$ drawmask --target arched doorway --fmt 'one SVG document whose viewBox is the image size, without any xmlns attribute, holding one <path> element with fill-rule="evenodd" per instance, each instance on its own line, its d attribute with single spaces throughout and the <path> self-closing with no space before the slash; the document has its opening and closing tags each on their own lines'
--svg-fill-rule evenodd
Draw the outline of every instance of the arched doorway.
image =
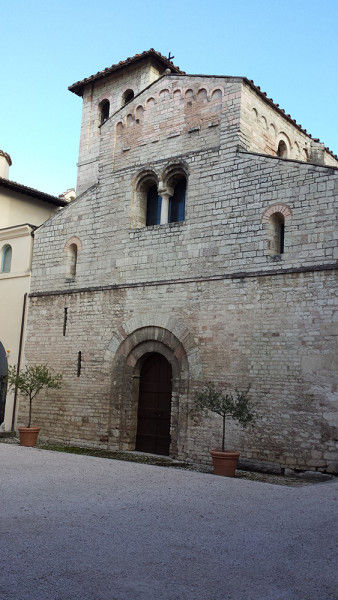
<svg viewBox="0 0 338 600">
<path fill-rule="evenodd" d="M 144 361 L 140 371 L 139 399 L 138 406 L 136 445 L 136 450 L 161 455 L 169 455 L 170 437 L 171 404 L 172 388 L 172 366 L 164 356 L 158 353 L 151 353 Z"/>
<path fill-rule="evenodd" d="M 0 341 L 0 424 L 4 422 L 5 405 L 6 401 L 7 385 L 5 378 L 6 378 L 8 368 L 6 351 L 5 351 L 4 347 Z"/>
</svg>

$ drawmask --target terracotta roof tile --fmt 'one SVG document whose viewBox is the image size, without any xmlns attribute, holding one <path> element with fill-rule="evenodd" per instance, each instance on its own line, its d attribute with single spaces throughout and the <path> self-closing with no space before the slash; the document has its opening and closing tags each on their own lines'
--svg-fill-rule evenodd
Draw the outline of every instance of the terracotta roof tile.
<svg viewBox="0 0 338 600">
<path fill-rule="evenodd" d="M 59 198 L 37 190 L 10 180 L 0 177 L 0 187 L 4 187 L 13 191 L 33 197 L 39 200 L 41 200 L 53 205 L 62 207 L 68 205 L 68 202 Z"/>
<path fill-rule="evenodd" d="M 138 61 L 149 56 L 159 59 L 166 67 L 177 73 L 184 74 L 184 72 L 179 69 L 179 67 L 175 66 L 172 61 L 171 61 L 160 53 L 151 48 L 150 50 L 142 52 L 141 54 L 137 54 L 132 57 L 129 57 L 125 60 L 113 65 L 110 67 L 96 73 L 96 74 L 75 83 L 68 87 L 69 90 L 79 96 L 82 96 L 83 90 L 84 85 L 95 80 L 102 78 L 130 64 Z"/>
</svg>

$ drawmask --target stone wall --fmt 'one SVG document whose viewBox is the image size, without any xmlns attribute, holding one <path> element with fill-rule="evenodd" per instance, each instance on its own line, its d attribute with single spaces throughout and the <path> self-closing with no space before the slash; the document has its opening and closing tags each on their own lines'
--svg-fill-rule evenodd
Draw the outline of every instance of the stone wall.
<svg viewBox="0 0 338 600">
<path fill-rule="evenodd" d="M 209 462 L 208 449 L 219 441 L 219 423 L 214 419 L 206 420 L 191 409 L 194 390 L 204 381 L 213 380 L 229 388 L 250 386 L 262 416 L 254 430 L 242 432 L 232 425 L 227 441 L 241 450 L 244 459 L 293 468 L 335 471 L 338 467 L 335 422 L 337 414 L 334 363 L 337 336 L 334 304 L 336 245 L 334 219 L 338 180 L 337 169 L 273 156 L 273 144 L 252 121 L 253 98 L 241 79 L 166 74 L 142 91 L 101 126 L 99 138 L 89 144 L 98 160 L 97 182 L 36 232 L 26 351 L 27 362 L 46 362 L 65 374 L 63 388 L 37 401 L 34 413 L 46 439 L 118 449 L 135 449 L 139 362 L 148 352 L 160 352 L 170 361 L 173 371 L 173 394 L 171 455 L 197 462 Z M 149 172 L 160 188 L 172 168 L 180 168 L 187 176 L 185 221 L 141 228 L 139 183 Z M 285 252 L 271 253 L 271 214 L 285 215 Z M 69 253 L 74 244 L 77 250 L 76 275 L 69 277 Z M 91 176 L 80 168 L 81 186 L 86 187 Z M 96 98 L 101 98 L 104 83 L 97 83 Z M 126 72 L 124 86 L 133 87 Z M 295 127 L 293 142 L 300 137 Z M 279 113 L 272 116 L 280 124 Z"/>
<path fill-rule="evenodd" d="M 186 206 L 186 218 L 185 222 L 130 229 L 130 214 L 133 195 L 133 181 L 143 167 L 135 165 L 112 174 L 107 167 L 102 171 L 99 187 L 91 190 L 54 218 L 36 234 L 34 263 L 32 284 L 34 292 L 87 287 L 192 276 L 215 275 L 240 271 L 251 272 L 330 265 L 337 259 L 334 222 L 333 217 L 337 186 L 337 173 L 335 169 L 234 152 L 221 153 L 219 149 L 204 149 L 182 157 L 189 173 Z M 285 252 L 277 257 L 268 254 L 268 226 L 263 219 L 266 209 L 286 206 L 291 214 L 285 225 Z M 64 249 L 69 239 L 78 235 L 83 247 L 78 256 L 76 281 L 66 281 L 66 255 Z M 147 167 L 159 175 L 171 161 L 169 157 L 147 162 Z"/>
<path fill-rule="evenodd" d="M 149 58 L 139 63 L 132 65 L 125 72 L 118 71 L 100 80 L 98 84 L 87 83 L 84 90 L 79 154 L 77 192 L 78 195 L 97 182 L 98 174 L 98 160 L 100 149 L 100 138 L 101 134 L 100 123 L 100 103 L 104 100 L 108 100 L 110 104 L 109 114 L 112 115 L 120 109 L 123 103 L 123 95 L 127 90 L 132 89 L 135 96 L 159 77 L 163 69 L 153 59 Z"/>
<path fill-rule="evenodd" d="M 133 369 L 129 372 L 124 401 L 118 391 L 122 370 L 114 368 L 121 346 L 129 336 L 137 336 L 125 352 L 127 360 L 133 346 L 139 346 L 138 334 L 145 328 L 154 328 L 149 334 L 149 340 L 159 340 L 170 352 L 170 345 L 166 338 L 171 334 L 179 341 L 187 358 L 187 373 L 180 372 L 177 399 L 179 415 L 173 442 L 177 449 L 172 453 L 180 458 L 205 463 L 209 461 L 208 449 L 220 441 L 220 423 L 215 419 L 203 419 L 193 410 L 191 401 L 194 390 L 203 381 L 213 380 L 230 389 L 246 387 L 249 383 L 262 418 L 254 429 L 243 432 L 231 425 L 227 438 L 228 444 L 241 450 L 243 458 L 279 464 L 283 467 L 305 469 L 334 470 L 336 457 L 334 436 L 335 420 L 335 360 L 337 333 L 333 326 L 333 271 L 307 273 L 201 280 L 176 284 L 168 283 L 73 294 L 31 298 L 29 333 L 25 352 L 30 362 L 39 361 L 42 353 L 46 362 L 65 374 L 62 390 L 49 393 L 35 403 L 33 420 L 42 425 L 43 439 L 119 449 L 134 449 L 137 402 L 130 402 Z M 132 427 L 122 428 L 122 423 L 127 410 Z M 79 350 L 82 356 L 81 373 L 77 378 Z M 67 307 L 67 326 L 64 334 L 64 307 Z M 22 416 L 26 407 L 21 403 Z"/>
<path fill-rule="evenodd" d="M 241 123 L 240 132 L 241 144 L 245 149 L 260 153 L 276 156 L 280 141 L 286 144 L 287 158 L 305 162 L 337 167 L 338 161 L 324 146 L 320 141 L 309 136 L 296 121 L 282 111 L 277 111 L 274 104 L 264 98 L 263 94 L 258 95 L 255 87 L 243 82 L 241 98 Z"/>
</svg>

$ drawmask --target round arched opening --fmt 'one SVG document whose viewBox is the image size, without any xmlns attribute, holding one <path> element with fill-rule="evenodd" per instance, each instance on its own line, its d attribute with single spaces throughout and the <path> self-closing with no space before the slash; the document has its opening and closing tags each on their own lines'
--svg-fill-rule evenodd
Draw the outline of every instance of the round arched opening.
<svg viewBox="0 0 338 600">
<path fill-rule="evenodd" d="M 282 158 L 287 158 L 288 152 L 286 143 L 282 140 L 278 143 L 277 156 L 281 157 Z"/>
<path fill-rule="evenodd" d="M 129 89 L 125 91 L 122 97 L 122 106 L 126 105 L 129 102 L 134 98 L 134 91 L 131 89 Z"/>
<path fill-rule="evenodd" d="M 99 107 L 100 113 L 100 125 L 102 125 L 109 119 L 110 105 L 109 101 L 106 99 L 101 102 Z"/>
</svg>

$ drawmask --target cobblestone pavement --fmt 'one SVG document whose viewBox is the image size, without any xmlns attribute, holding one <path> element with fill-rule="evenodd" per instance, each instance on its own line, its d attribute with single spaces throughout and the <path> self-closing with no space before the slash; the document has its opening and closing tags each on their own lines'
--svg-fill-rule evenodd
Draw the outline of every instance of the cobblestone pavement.
<svg viewBox="0 0 338 600">
<path fill-rule="evenodd" d="M 338 586 L 336 565 L 338 480 L 299 487 L 280 486 L 243 479 L 231 479 L 176 469 L 26 448 L 10 444 L 0 444 L 1 518 L 0 523 L 1 545 L 0 600 L 288 600 L 338 600 Z"/>
</svg>

